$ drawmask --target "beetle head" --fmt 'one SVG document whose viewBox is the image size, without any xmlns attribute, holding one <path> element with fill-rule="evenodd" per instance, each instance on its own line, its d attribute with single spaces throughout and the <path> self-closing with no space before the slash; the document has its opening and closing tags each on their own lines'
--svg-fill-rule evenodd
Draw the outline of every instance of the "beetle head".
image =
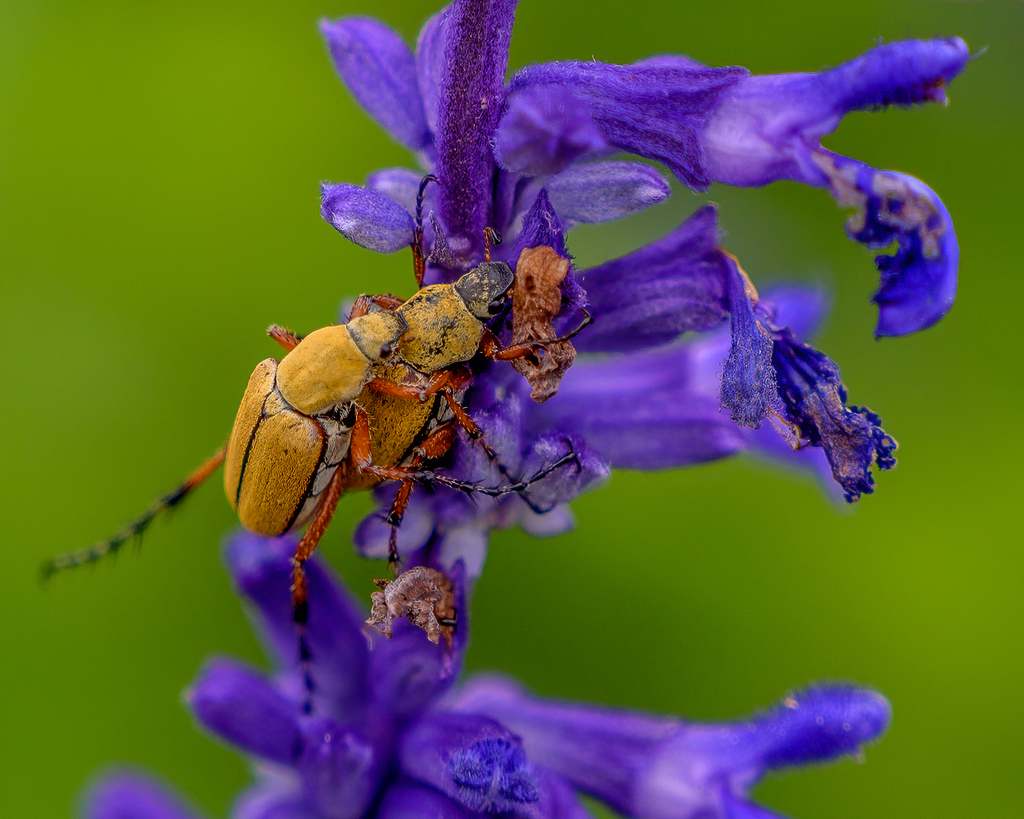
<svg viewBox="0 0 1024 819">
<path fill-rule="evenodd" d="M 387 357 L 395 348 L 399 339 L 408 328 L 405 318 L 397 312 L 374 305 L 369 312 L 350 321 L 347 325 L 353 341 L 370 362 L 377 362 Z"/>
<path fill-rule="evenodd" d="M 497 261 L 483 262 L 464 275 L 454 283 L 454 288 L 472 314 L 482 322 L 499 312 L 505 301 L 507 293 L 514 280 L 514 275 L 508 263 Z"/>
</svg>

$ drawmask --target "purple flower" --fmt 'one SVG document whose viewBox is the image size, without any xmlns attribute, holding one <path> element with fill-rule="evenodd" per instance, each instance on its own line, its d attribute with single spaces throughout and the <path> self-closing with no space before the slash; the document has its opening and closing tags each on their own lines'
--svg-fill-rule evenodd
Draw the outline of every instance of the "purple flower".
<svg viewBox="0 0 1024 819">
<path fill-rule="evenodd" d="M 506 239 L 493 255 L 514 265 L 523 248 L 545 245 L 571 260 L 565 233 L 576 223 L 614 220 L 663 200 L 670 188 L 651 166 L 607 159 L 620 151 L 659 161 L 695 190 L 714 182 L 752 186 L 787 178 L 830 189 L 841 205 L 859 209 L 847 224 L 850 236 L 875 248 L 895 243 L 895 255 L 877 257 L 882 276 L 878 335 L 905 333 L 931 325 L 949 309 L 955 291 L 957 244 L 947 212 L 931 190 L 910 177 L 872 169 L 824 150 L 819 142 L 849 110 L 945 100 L 944 86 L 964 67 L 968 51 L 959 39 L 889 44 L 825 73 L 754 77 L 741 68 L 710 68 L 680 56 L 659 56 L 629 66 L 569 62 L 527 66 L 505 83 L 515 0 L 458 0 L 427 22 L 411 52 L 394 32 L 372 19 L 348 19 L 321 24 L 334 64 L 358 101 L 420 160 L 420 170 L 388 169 L 371 174 L 366 185 L 324 185 L 322 215 L 347 237 L 369 249 L 394 252 L 414 242 L 414 198 L 424 171 L 439 178 L 426 194 L 427 281 L 451 281 L 483 259 L 484 227 L 496 228 Z M 493 365 L 477 377 L 463 402 L 511 471 L 526 476 L 572 446 L 581 456 L 580 470 L 561 470 L 530 489 L 531 505 L 514 498 L 473 502 L 449 492 L 415 493 L 400 536 L 405 555 L 432 542 L 434 559 L 442 569 L 462 558 L 471 577 L 481 570 L 489 529 L 517 524 L 536 534 L 556 534 L 572 524 L 565 503 L 607 477 L 611 466 L 658 469 L 701 463 L 752 448 L 780 455 L 780 445 L 757 431 L 766 419 L 792 454 L 782 458 L 831 477 L 849 502 L 873 490 L 873 470 L 893 467 L 895 443 L 872 410 L 849 405 L 838 367 L 782 319 L 816 296 L 791 289 L 763 300 L 735 259 L 719 247 L 715 210 L 705 206 L 666 237 L 616 260 L 565 277 L 556 329 L 569 329 L 586 306 L 596 322 L 575 340 L 579 352 L 609 355 L 576 361 L 554 399 L 539 407 L 507 364 Z M 479 450 L 460 441 L 452 470 L 461 478 L 482 483 L 503 480 Z M 384 556 L 387 529 L 377 514 L 362 523 L 355 539 L 363 554 Z M 378 489 L 380 504 L 388 505 L 395 487 Z"/>
<path fill-rule="evenodd" d="M 591 795 L 625 815 L 653 819 L 768 817 L 776 815 L 748 801 L 748 791 L 767 771 L 859 754 L 864 744 L 883 734 L 890 719 L 888 702 L 874 692 L 843 685 L 819 685 L 791 695 L 764 713 L 730 724 L 706 724 L 535 698 L 502 678 L 478 678 L 461 687 L 455 685 L 468 635 L 468 619 L 461 614 L 452 649 L 430 643 L 409 623 L 397 623 L 392 641 L 373 634 L 371 651 L 355 603 L 316 559 L 308 564 L 311 593 L 317 601 L 307 625 L 316 679 L 315 715 L 304 714 L 288 587 L 293 541 L 263 539 L 245 534 L 229 543 L 226 559 L 239 591 L 251 602 L 255 623 L 275 663 L 271 675 L 229 658 L 210 661 L 187 694 L 187 703 L 202 726 L 252 758 L 257 782 L 239 797 L 231 814 L 239 819 L 393 819 L 429 816 L 462 819 L 498 814 L 535 819 L 584 819 L 588 814 L 577 795 Z M 118 774 L 99 780 L 85 800 L 86 819 L 182 819 L 197 816 L 161 786 L 137 774 Z M 460 593 L 465 579 L 453 577 Z"/>
</svg>

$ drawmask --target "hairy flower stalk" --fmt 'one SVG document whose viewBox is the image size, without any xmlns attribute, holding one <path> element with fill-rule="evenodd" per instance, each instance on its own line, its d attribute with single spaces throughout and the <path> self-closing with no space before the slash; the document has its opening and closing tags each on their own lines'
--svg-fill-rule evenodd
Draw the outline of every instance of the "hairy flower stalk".
<svg viewBox="0 0 1024 819">
<path fill-rule="evenodd" d="M 406 563 L 444 572 L 453 582 L 458 622 L 451 645 L 431 643 L 408 622 L 380 615 L 394 639 L 363 635 L 363 614 L 316 560 L 309 564 L 308 670 L 316 680 L 313 715 L 306 714 L 288 590 L 293 541 L 236 536 L 226 560 L 275 662 L 270 676 L 232 660 L 212 660 L 188 692 L 188 705 L 204 728 L 252 757 L 258 782 L 237 801 L 232 815 L 246 819 L 451 818 L 500 814 L 533 819 L 587 816 L 581 793 L 636 819 L 762 819 L 776 815 L 750 801 L 749 789 L 769 770 L 852 755 L 886 730 L 889 704 L 874 692 L 843 685 L 809 687 L 759 715 L 732 724 L 710 725 L 536 698 L 504 679 L 484 678 L 457 685 L 468 636 L 468 594 L 484 563 L 490 530 L 518 524 L 533 535 L 552 535 L 572 526 L 567 503 L 620 467 L 650 470 L 689 466 L 754 449 L 819 474 L 850 502 L 874 490 L 873 470 L 893 467 L 895 443 L 872 410 L 850 405 L 837 365 L 806 342 L 826 309 L 821 293 L 806 287 L 757 288 L 736 259 L 720 247 L 716 209 L 705 205 L 667 235 L 616 260 L 559 275 L 561 302 L 552 326 L 563 333 L 588 309 L 595 322 L 573 341 L 581 354 L 549 401 L 537 403 L 526 380 L 504 361 L 480 367 L 462 402 L 510 472 L 529 476 L 573 446 L 580 468 L 557 470 L 529 488 L 531 506 L 516 497 L 468 500 L 454 491 L 414 492 L 399 535 Z M 484 259 L 486 227 L 505 236 L 492 255 L 514 267 L 525 249 L 547 248 L 561 267 L 572 260 L 567 235 L 576 224 L 608 222 L 664 201 L 671 188 L 657 169 L 615 155 L 655 160 L 696 191 L 716 182 L 747 187 L 788 179 L 827 190 L 841 207 L 854 209 L 846 233 L 868 247 L 893 249 L 875 258 L 880 278 L 876 335 L 901 335 L 931 326 L 948 311 L 955 295 L 958 249 L 949 213 L 923 182 L 831 153 L 820 144 L 848 111 L 945 100 L 945 88 L 968 61 L 960 39 L 889 43 L 824 73 L 751 76 L 743 67 L 711 68 L 679 55 L 658 56 L 627 66 L 566 62 L 526 66 L 505 82 L 515 0 L 458 0 L 426 22 L 414 50 L 376 19 L 350 18 L 321 24 L 335 68 L 360 104 L 415 157 L 419 167 L 379 169 L 362 184 L 327 184 L 322 187 L 322 217 L 362 248 L 391 254 L 417 243 L 416 199 L 425 172 L 438 180 L 424 190 L 426 283 L 453 281 Z M 181 819 L 194 814 L 162 787 L 131 774 L 97 783 L 85 804 L 89 819 Z M 481 448 L 460 440 L 450 470 L 459 479 L 487 484 L 503 480 Z M 358 526 L 355 545 L 366 556 L 386 556 L 389 529 L 377 512 Z M 506 311 L 490 327 L 507 343 L 513 331 Z M 380 508 L 389 508 L 395 485 L 376 490 Z"/>
</svg>

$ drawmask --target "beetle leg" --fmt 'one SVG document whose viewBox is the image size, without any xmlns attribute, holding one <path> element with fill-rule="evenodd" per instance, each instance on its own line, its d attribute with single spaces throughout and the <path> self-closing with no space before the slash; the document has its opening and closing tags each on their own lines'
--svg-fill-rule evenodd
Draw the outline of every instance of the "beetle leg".
<svg viewBox="0 0 1024 819">
<path fill-rule="evenodd" d="M 344 491 L 344 472 L 338 468 L 334 473 L 315 512 L 312 520 L 297 546 L 292 559 L 292 590 L 293 618 L 298 636 L 299 661 L 305 686 L 306 696 L 303 706 L 305 713 L 312 712 L 312 696 L 315 688 L 310 666 L 312 657 L 306 636 L 306 626 L 308 619 L 308 590 L 304 565 L 315 549 L 331 521 L 338 502 Z"/>
<path fill-rule="evenodd" d="M 293 350 L 301 342 L 303 337 L 295 334 L 285 327 L 278 325 L 272 325 L 266 330 L 267 335 L 273 339 L 288 351 Z"/>
<path fill-rule="evenodd" d="M 357 298 L 353 306 L 349 312 L 349 321 L 356 318 L 369 313 L 373 304 L 386 309 L 392 310 L 404 304 L 404 300 L 396 296 L 389 294 L 381 294 L 371 295 L 363 294 Z"/>
<path fill-rule="evenodd" d="M 483 354 L 495 360 L 508 360 L 520 358 L 543 349 L 548 345 L 570 341 L 594 321 L 589 311 L 582 309 L 584 316 L 579 325 L 572 331 L 564 335 L 551 338 L 534 340 L 506 347 L 502 347 L 496 336 L 488 330 L 485 330 L 480 349 Z"/>
<path fill-rule="evenodd" d="M 376 377 L 367 382 L 366 386 L 378 393 L 424 402 L 442 390 L 449 391 L 453 394 L 458 392 L 472 379 L 472 375 L 466 368 L 458 367 L 451 367 L 430 374 L 425 386 L 419 386 L 411 384 L 401 384 L 386 378 Z"/>
<path fill-rule="evenodd" d="M 350 447 L 350 454 L 360 471 L 368 473 L 383 480 L 395 480 L 401 483 L 386 520 L 391 529 L 389 535 L 389 564 L 397 576 L 400 559 L 397 546 L 397 532 L 409 501 L 414 483 L 422 470 L 418 468 L 422 460 L 440 457 L 449 451 L 455 442 L 454 426 L 446 424 L 432 431 L 417 448 L 408 467 L 376 467 L 371 462 L 369 420 L 364 410 L 357 406 Z M 432 483 L 440 482 L 432 479 Z"/>
<path fill-rule="evenodd" d="M 364 385 L 374 391 L 383 394 L 418 401 L 425 401 L 429 396 L 425 394 L 424 389 L 418 386 L 411 384 L 401 384 L 386 378 L 378 377 L 374 377 Z"/>
<path fill-rule="evenodd" d="M 124 544 L 140 537 L 153 520 L 159 514 L 180 504 L 189 494 L 206 480 L 224 460 L 226 449 L 224 444 L 211 458 L 190 474 L 181 485 L 155 502 L 140 516 L 125 526 L 110 539 L 81 550 L 57 556 L 48 560 L 41 566 L 40 575 L 43 582 L 58 571 L 95 562 L 108 555 L 115 555 Z"/>
</svg>

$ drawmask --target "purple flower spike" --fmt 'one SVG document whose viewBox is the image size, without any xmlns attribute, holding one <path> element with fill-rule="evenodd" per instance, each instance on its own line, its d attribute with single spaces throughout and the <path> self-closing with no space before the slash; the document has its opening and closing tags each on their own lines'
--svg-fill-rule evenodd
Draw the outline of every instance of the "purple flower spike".
<svg viewBox="0 0 1024 819">
<path fill-rule="evenodd" d="M 588 793 L 625 815 L 646 819 L 734 819 L 738 816 L 773 816 L 747 800 L 747 791 L 767 770 L 828 760 L 855 753 L 885 730 L 889 720 L 888 703 L 875 693 L 846 686 L 819 686 L 786 698 L 780 707 L 739 723 L 712 725 L 531 697 L 507 681 L 483 677 L 460 689 L 454 685 L 465 647 L 469 618 L 463 571 L 451 574 L 457 593 L 458 626 L 452 650 L 428 642 L 420 630 L 399 624 L 391 641 L 375 633 L 362 646 L 371 663 L 313 650 L 312 669 L 315 679 L 349 677 L 349 687 L 362 690 L 361 706 L 343 712 L 321 697 L 313 714 L 306 714 L 293 690 L 294 662 L 280 661 L 278 674 L 264 676 L 235 661 L 217 660 L 207 665 L 186 699 L 203 725 L 253 758 L 256 783 L 237 800 L 232 814 L 240 819 L 481 819 L 499 814 L 520 819 L 589 819 L 578 797 Z M 194 813 L 146 777 L 122 773 L 101 781 L 86 799 L 85 819 L 195 819 Z M 291 613 L 266 597 L 267 583 L 288 579 L 277 570 L 288 543 L 243 536 L 228 545 L 228 563 L 265 617 L 274 621 L 263 628 L 273 634 L 292 628 Z M 348 594 L 314 557 L 307 565 L 316 581 L 309 598 L 334 615 Z M 344 644 L 363 635 L 344 615 L 332 624 Z"/>
<path fill-rule="evenodd" d="M 625 816 L 647 819 L 734 819 L 738 816 L 776 816 L 748 802 L 745 794 L 768 770 L 859 754 L 864 744 L 877 738 L 887 729 L 891 714 L 886 700 L 872 691 L 845 686 L 818 686 L 786 697 L 779 706 L 746 722 L 718 725 L 691 724 L 675 718 L 656 717 L 534 698 L 504 680 L 483 678 L 468 685 L 457 699 L 458 710 L 492 716 L 522 736 L 527 755 L 537 764 L 567 779 L 576 789 L 600 799 Z"/>
<path fill-rule="evenodd" d="M 82 816 L 86 819 L 199 819 L 199 814 L 184 805 L 165 785 L 146 775 L 126 772 L 105 775 L 90 788 L 83 801 Z"/>
<path fill-rule="evenodd" d="M 449 8 L 446 24 L 448 28 L 444 57 L 446 66 L 439 91 L 436 174 L 441 182 L 440 215 L 451 234 L 448 238 L 458 252 L 483 250 L 483 228 L 495 226 L 490 216 L 494 170 L 493 135 L 504 99 L 504 83 L 516 0 L 456 0 Z"/>
<path fill-rule="evenodd" d="M 334 22 L 323 20 L 319 27 L 326 40 L 337 71 L 359 102 L 396 140 L 414 150 L 424 149 L 431 142 L 418 85 L 413 54 L 397 34 L 376 20 L 365 18 L 349 18 Z"/>
</svg>

